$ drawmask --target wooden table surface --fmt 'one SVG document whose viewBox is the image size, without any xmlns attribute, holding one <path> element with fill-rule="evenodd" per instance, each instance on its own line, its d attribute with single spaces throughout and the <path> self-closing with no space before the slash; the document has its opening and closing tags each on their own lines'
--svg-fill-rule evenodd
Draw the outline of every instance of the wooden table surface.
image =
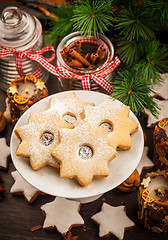
<svg viewBox="0 0 168 240">
<path fill-rule="evenodd" d="M 46 230 L 42 229 L 32 232 L 31 233 L 31 228 L 38 225 L 43 225 L 44 220 L 45 218 L 41 211 L 40 206 L 55 199 L 53 196 L 45 195 L 38 196 L 34 202 L 30 204 L 24 199 L 23 195 L 17 197 L 9 193 L 14 181 L 10 173 L 15 170 L 15 168 L 12 161 L 9 161 L 9 166 L 7 171 L 0 170 L 0 174 L 4 177 L 4 186 L 6 190 L 3 196 L 3 199 L 0 203 L 0 240 L 36 240 L 34 239 L 43 240 L 48 240 L 63 239 L 60 233 L 55 230 Z M 137 217 L 137 195 L 138 189 L 131 193 L 125 193 L 121 192 L 117 189 L 113 189 L 105 194 L 100 198 L 92 203 L 82 204 L 80 212 L 85 222 L 84 226 L 73 228 L 71 231 L 73 236 L 79 235 L 79 240 L 94 240 L 99 239 L 98 234 L 98 226 L 93 223 L 90 218 L 96 213 L 100 211 L 101 206 L 104 201 L 114 206 L 125 205 L 126 207 L 128 217 L 137 225 L 129 230 L 125 231 L 124 239 L 127 240 L 168 240 L 168 233 L 164 234 L 159 234 L 150 232 L 141 225 Z M 150 147 L 149 155 L 152 159 L 152 147 L 153 139 L 152 141 L 153 130 L 146 127 L 146 120 L 141 120 L 142 125 L 147 137 L 145 145 Z M 57 78 L 51 75 L 46 85 L 50 94 L 58 93 L 57 82 Z M 6 137 L 8 147 L 10 143 L 10 138 L 13 128 L 12 124 L 8 123 L 4 131 L 0 133 L 0 137 Z M 0 111 L 4 113 L 5 107 L 5 103 L 6 93 L 0 90 Z M 111 236 L 107 238 L 107 240 L 117 238 Z M 147 172 L 143 172 L 144 175 Z"/>
<path fill-rule="evenodd" d="M 3 177 L 3 185 L 6 190 L 0 203 L 0 240 L 38 240 L 56 240 L 63 239 L 60 233 L 55 230 L 46 230 L 42 229 L 32 232 L 31 233 L 31 228 L 38 225 L 43 225 L 44 220 L 45 218 L 40 208 L 44 204 L 54 200 L 55 197 L 47 195 L 38 196 L 34 202 L 30 204 L 24 199 L 23 195 L 17 196 L 10 194 L 10 190 L 14 182 L 10 172 L 16 170 L 11 159 L 9 162 L 8 170 L 4 171 L 0 170 L 0 173 Z M 106 202 L 114 206 L 125 205 L 128 217 L 137 225 L 129 230 L 125 231 L 124 240 L 168 240 L 168 233 L 162 234 L 153 233 L 145 229 L 139 222 L 137 215 L 137 197 L 138 189 L 131 193 L 126 193 L 120 192 L 118 189 L 114 189 L 104 194 L 101 198 L 93 202 L 85 204 L 82 204 L 80 212 L 85 222 L 84 226 L 73 228 L 71 231 L 73 236 L 79 235 L 79 240 L 96 240 L 100 239 L 98 236 L 99 230 L 97 225 L 91 221 L 91 216 L 100 211 L 102 203 Z M 140 119 L 143 129 L 147 135 L 147 139 L 145 145 L 150 147 L 149 155 L 152 160 L 153 144 L 153 129 L 148 129 L 146 126 L 146 119 Z M 50 95 L 58 92 L 57 83 L 57 78 L 51 75 L 46 85 Z M 10 139 L 13 127 L 9 122 L 4 131 L 0 133 L 0 138 L 5 137 L 9 147 Z M 4 112 L 6 107 L 5 105 L 6 93 L 0 90 L 0 111 Z M 106 238 L 107 240 L 116 239 L 116 237 L 111 236 Z M 142 176 L 144 176 L 147 170 L 144 170 Z"/>
</svg>

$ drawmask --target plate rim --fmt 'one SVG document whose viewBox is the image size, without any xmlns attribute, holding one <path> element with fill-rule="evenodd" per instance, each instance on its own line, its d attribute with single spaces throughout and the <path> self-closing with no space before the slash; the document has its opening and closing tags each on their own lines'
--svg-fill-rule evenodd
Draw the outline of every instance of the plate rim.
<svg viewBox="0 0 168 240">
<path fill-rule="evenodd" d="M 42 104 L 45 100 L 47 102 L 52 97 L 59 97 L 63 95 L 67 96 L 72 93 L 74 92 L 78 95 L 89 93 L 87 94 L 99 95 L 103 96 L 107 98 L 112 96 L 100 92 L 83 90 L 70 90 L 72 91 L 68 91 L 60 92 L 52 94 L 45 98 L 39 101 L 29 108 L 20 118 L 14 127 L 11 135 L 10 142 L 11 157 L 14 165 L 16 169 L 27 182 L 39 190 L 44 192 L 49 195 L 63 197 L 71 199 L 94 197 L 100 194 L 103 194 L 113 189 L 123 182 L 126 178 L 127 179 L 136 168 L 141 159 L 144 147 L 144 142 L 143 131 L 141 125 L 141 124 L 138 119 L 132 111 L 130 109 L 130 115 L 132 115 L 136 120 L 138 124 L 138 131 L 140 131 L 140 135 L 141 137 L 140 141 L 141 145 L 139 146 L 140 148 L 140 155 L 139 153 L 137 164 L 132 170 L 129 174 L 127 174 L 124 180 L 122 179 L 117 185 L 112 187 L 113 188 L 108 188 L 103 191 L 99 191 L 99 189 L 96 193 L 92 194 L 90 191 L 84 194 L 84 193 L 83 189 L 87 189 L 87 187 L 83 187 L 81 186 L 82 191 L 80 195 L 75 192 L 74 196 L 65 193 L 60 195 L 58 191 L 56 195 L 56 192 L 52 193 L 51 191 L 47 191 L 42 188 L 37 187 L 33 182 L 33 181 L 24 176 L 23 172 L 19 168 L 17 163 L 14 159 L 14 155 L 16 155 L 12 148 L 14 136 L 16 136 L 15 131 L 15 130 L 22 120 L 24 118 L 26 118 L 26 114 L 28 117 L 30 113 L 38 104 Z M 112 98 L 111 99 L 115 102 L 120 105 L 124 106 L 125 105 L 121 102 Z M 92 184 L 91 182 L 89 185 Z M 34 171 L 33 168 L 32 171 Z M 76 178 L 75 181 L 77 181 Z M 26 124 L 21 124 L 24 125 Z"/>
</svg>

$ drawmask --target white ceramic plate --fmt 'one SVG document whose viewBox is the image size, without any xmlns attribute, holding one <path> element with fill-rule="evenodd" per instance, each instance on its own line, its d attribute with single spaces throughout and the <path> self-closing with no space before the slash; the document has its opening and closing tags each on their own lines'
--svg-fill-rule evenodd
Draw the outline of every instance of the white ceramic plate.
<svg viewBox="0 0 168 240">
<path fill-rule="evenodd" d="M 107 178 L 97 179 L 93 179 L 92 183 L 85 187 L 80 186 L 76 179 L 64 179 L 59 176 L 59 170 L 49 166 L 46 166 L 38 171 L 34 171 L 31 167 L 28 159 L 22 157 L 16 156 L 15 152 L 19 144 L 19 141 L 14 132 L 17 128 L 23 125 L 27 124 L 30 112 L 40 113 L 47 109 L 48 109 L 50 96 L 33 105 L 33 106 L 24 113 L 15 126 L 12 133 L 10 146 L 11 148 L 11 154 L 13 162 L 16 168 L 25 180 L 38 189 L 50 195 L 63 197 L 76 199 L 93 197 L 104 193 L 114 188 L 124 181 L 135 169 L 139 162 L 141 158 L 144 146 L 144 139 L 142 129 L 140 124 L 138 120 L 132 112 L 130 112 L 130 118 L 138 123 L 139 128 L 137 132 L 131 136 L 132 142 L 132 147 L 130 150 L 122 151 L 123 150 L 118 151 L 117 157 L 112 160 L 109 164 L 110 173 Z M 103 100 L 109 96 L 98 92 L 88 91 L 84 91 L 73 91 L 63 92 L 52 95 L 52 96 L 64 98 L 71 93 L 74 92 L 77 94 L 81 101 L 88 102 L 92 102 L 98 105 Z M 122 105 L 122 103 L 116 100 L 113 103 L 116 105 Z"/>
</svg>

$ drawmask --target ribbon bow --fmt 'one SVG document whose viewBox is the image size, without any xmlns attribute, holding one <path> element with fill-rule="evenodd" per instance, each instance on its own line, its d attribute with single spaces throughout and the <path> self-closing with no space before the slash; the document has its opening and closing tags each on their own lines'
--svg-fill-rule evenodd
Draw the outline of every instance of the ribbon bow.
<svg viewBox="0 0 168 240">
<path fill-rule="evenodd" d="M 81 83 L 83 90 L 91 90 L 91 82 L 90 84 L 91 79 L 96 83 L 102 87 L 104 89 L 110 94 L 112 93 L 112 89 L 111 84 L 103 77 L 105 76 L 109 73 L 113 71 L 120 63 L 120 61 L 117 56 L 116 58 L 109 63 L 108 62 L 108 66 L 96 73 L 84 75 L 80 74 L 73 73 L 70 71 L 64 68 L 59 66 L 55 66 L 50 63 L 55 57 L 56 55 L 55 50 L 53 46 L 47 46 L 39 50 L 29 51 L 31 50 L 22 51 L 1 45 L 0 46 L 0 58 L 2 58 L 12 56 L 16 56 L 16 66 L 17 70 L 20 75 L 21 76 L 25 76 L 22 66 L 22 58 L 25 57 L 33 61 L 37 62 L 48 71 L 52 74 L 59 77 L 70 79 L 76 79 L 81 81 Z M 51 57 L 49 58 L 45 58 L 42 54 L 47 51 L 51 51 L 53 52 Z M 32 74 L 38 77 L 42 74 L 38 67 Z"/>
</svg>

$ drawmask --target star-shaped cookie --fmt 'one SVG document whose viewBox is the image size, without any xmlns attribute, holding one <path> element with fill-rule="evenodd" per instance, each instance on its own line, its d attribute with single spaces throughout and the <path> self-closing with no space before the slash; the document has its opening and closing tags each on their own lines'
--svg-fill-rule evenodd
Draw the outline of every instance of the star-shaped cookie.
<svg viewBox="0 0 168 240">
<path fill-rule="evenodd" d="M 143 153 L 140 161 L 137 167 L 138 168 L 136 168 L 140 175 L 141 175 L 141 174 L 144 169 L 148 169 L 154 167 L 154 163 L 152 162 L 148 156 L 149 147 L 144 147 Z"/>
<path fill-rule="evenodd" d="M 165 74 L 160 74 L 162 81 L 158 83 L 153 86 L 153 89 L 156 95 L 157 96 L 161 97 L 166 100 L 168 99 L 168 73 L 163 73 Z"/>
<path fill-rule="evenodd" d="M 142 186 L 143 184 L 144 188 L 147 188 L 151 180 L 149 176 L 146 178 L 145 177 L 141 183 Z"/>
<path fill-rule="evenodd" d="M 73 93 L 69 95 L 65 98 L 52 97 L 50 100 L 50 108 L 51 108 L 57 111 L 61 119 L 65 122 L 71 123 L 74 127 L 78 122 L 79 120 L 84 118 L 84 106 L 87 105 L 94 105 L 91 103 L 82 102 L 77 95 L 73 92 Z"/>
<path fill-rule="evenodd" d="M 68 200 L 64 198 L 58 197 L 56 197 L 55 200 L 42 206 L 41 207 L 41 208 L 44 213 L 46 217 L 44 222 L 43 227 L 44 228 L 48 229 L 55 228 L 62 234 L 66 234 L 73 226 L 80 226 L 84 224 L 84 220 L 83 219 L 79 213 L 80 209 L 80 202 L 75 201 L 71 200 Z"/>
<path fill-rule="evenodd" d="M 4 138 L 0 138 L 0 169 L 6 170 L 8 166 L 8 157 L 10 154 L 10 146 L 9 148 L 6 144 L 6 139 Z"/>
<path fill-rule="evenodd" d="M 102 128 L 92 128 L 85 120 L 81 120 L 74 129 L 60 129 L 60 144 L 55 147 L 51 153 L 60 163 L 60 176 L 64 178 L 76 178 L 82 186 L 87 186 L 92 180 L 94 176 L 100 178 L 108 176 L 109 172 L 108 163 L 116 156 L 116 152 L 114 148 L 108 145 L 107 138 L 107 131 Z"/>
<path fill-rule="evenodd" d="M 41 192 L 36 188 L 31 185 L 26 181 L 24 179 L 20 174 L 18 171 L 14 171 L 12 172 L 11 173 L 11 174 L 15 182 L 11 188 L 10 193 L 15 194 L 23 194 L 26 200 L 30 203 L 34 201 L 37 197 L 40 194 L 44 194 Z"/>
<path fill-rule="evenodd" d="M 130 135 L 137 131 L 138 127 L 138 123 L 129 118 L 129 113 L 130 109 L 129 106 L 116 106 L 112 103 L 114 102 L 108 98 L 102 102 L 102 103 L 97 106 L 89 106 L 89 105 L 84 107 L 85 113 L 85 120 L 93 127 L 103 127 L 107 128 L 108 134 L 108 140 L 111 146 L 115 147 L 113 148 L 127 149 L 131 148 L 132 144 Z"/>
<path fill-rule="evenodd" d="M 37 170 L 48 164 L 54 167 L 59 168 L 59 165 L 57 161 L 50 154 L 51 150 L 59 143 L 59 128 L 65 127 L 69 127 L 69 124 L 62 121 L 60 119 L 57 113 L 56 112 L 50 113 L 46 112 L 48 113 L 43 113 L 39 114 L 31 113 L 29 119 L 29 123 L 26 125 L 22 126 L 15 130 L 15 132 L 18 137 L 21 141 L 15 153 L 19 156 L 26 157 L 30 158 L 30 163 L 33 169 Z"/>
<path fill-rule="evenodd" d="M 125 209 L 125 206 L 122 205 L 122 206 L 115 207 L 110 205 L 106 203 L 103 203 L 102 207 L 100 212 L 92 216 L 91 219 L 99 225 L 99 237 L 106 237 L 112 234 L 116 236 L 118 239 L 122 240 L 124 237 L 124 231 L 131 228 L 135 226 L 135 224 L 127 217 Z"/>
<path fill-rule="evenodd" d="M 153 116 L 148 110 L 146 112 L 148 116 L 147 123 L 147 127 L 153 127 L 156 123 L 164 118 L 166 118 L 168 115 L 168 100 L 162 100 L 154 99 L 160 108 L 158 117 Z"/>
</svg>

